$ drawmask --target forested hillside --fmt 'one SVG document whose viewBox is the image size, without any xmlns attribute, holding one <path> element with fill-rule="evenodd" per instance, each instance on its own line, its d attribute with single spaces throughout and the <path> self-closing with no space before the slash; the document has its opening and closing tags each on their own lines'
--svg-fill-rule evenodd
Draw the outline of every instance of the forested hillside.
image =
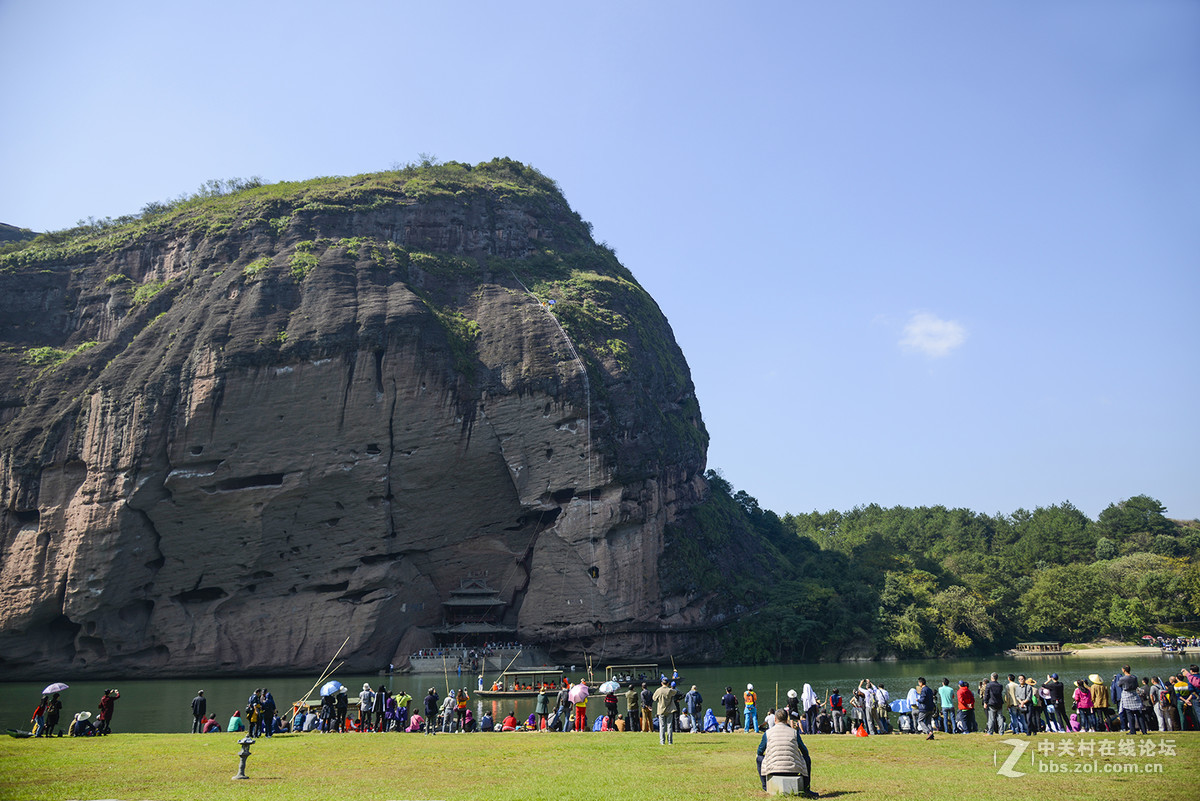
<svg viewBox="0 0 1200 801">
<path fill-rule="evenodd" d="M 709 547 L 710 579 L 726 582 L 723 602 L 740 621 L 726 626 L 721 635 L 729 658 L 742 661 L 876 655 L 910 657 L 992 653 L 1031 638 L 1076 641 L 1107 634 L 1134 637 L 1153 631 L 1156 623 L 1193 619 L 1200 614 L 1200 523 L 1170 520 L 1162 503 L 1143 494 L 1112 504 L 1094 521 L 1069 503 L 996 515 L 942 507 L 857 507 L 849 511 L 778 516 L 710 470 L 708 477 L 712 492 L 704 508 L 709 523 L 693 555 L 677 552 L 686 561 L 704 561 Z M 755 564 L 719 565 L 719 529 L 747 525 L 770 545 Z"/>
</svg>

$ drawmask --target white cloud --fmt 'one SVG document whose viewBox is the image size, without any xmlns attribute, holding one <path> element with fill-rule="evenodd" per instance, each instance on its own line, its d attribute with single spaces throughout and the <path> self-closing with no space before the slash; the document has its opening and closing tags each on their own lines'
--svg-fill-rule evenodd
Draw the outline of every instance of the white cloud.
<svg viewBox="0 0 1200 801">
<path fill-rule="evenodd" d="M 943 320 L 931 314 L 923 313 L 914 313 L 904 327 L 903 336 L 899 343 L 902 348 L 920 352 L 932 358 L 939 358 L 947 355 L 953 350 L 963 344 L 966 338 L 966 330 L 960 323 L 950 320 Z"/>
</svg>

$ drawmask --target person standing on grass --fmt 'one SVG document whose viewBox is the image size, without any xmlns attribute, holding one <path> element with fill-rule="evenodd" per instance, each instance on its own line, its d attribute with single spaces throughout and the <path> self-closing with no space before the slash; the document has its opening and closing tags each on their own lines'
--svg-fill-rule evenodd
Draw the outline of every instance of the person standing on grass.
<svg viewBox="0 0 1200 801">
<path fill-rule="evenodd" d="M 832 719 L 833 729 L 834 733 L 841 734 L 846 732 L 845 713 L 843 705 L 843 700 L 838 689 L 834 688 L 827 696 L 825 703 L 829 708 Z"/>
<path fill-rule="evenodd" d="M 889 719 L 890 705 L 890 695 L 882 683 L 877 683 L 874 688 L 877 701 L 876 707 L 878 715 L 879 724 L 883 734 L 891 734 L 891 727 Z"/>
<path fill-rule="evenodd" d="M 45 712 L 49 702 L 49 695 L 43 695 L 31 718 L 33 724 L 33 733 L 35 737 L 40 737 L 44 735 L 45 729 Z"/>
<path fill-rule="evenodd" d="M 607 716 L 613 721 L 617 719 L 618 701 L 615 691 L 606 693 L 604 701 Z"/>
<path fill-rule="evenodd" d="M 1029 692 L 1026 713 L 1027 722 L 1030 734 L 1035 735 L 1040 731 L 1047 731 L 1041 720 L 1041 716 L 1044 706 L 1038 690 L 1036 679 L 1030 676 L 1025 682 Z"/>
<path fill-rule="evenodd" d="M 1002 734 L 1002 714 L 1004 702 L 1004 689 L 998 680 L 998 673 L 994 672 L 990 676 L 990 680 L 985 684 L 983 692 L 983 704 L 986 710 L 986 735 Z"/>
<path fill-rule="evenodd" d="M 878 698 L 869 680 L 863 678 L 860 682 L 858 689 L 862 696 L 864 722 L 869 735 L 882 733 L 879 727 Z"/>
<path fill-rule="evenodd" d="M 744 729 L 748 732 L 753 733 L 758 731 L 758 720 L 756 706 L 757 697 L 752 684 L 747 684 L 747 690 L 743 693 L 744 701 Z"/>
<path fill-rule="evenodd" d="M 628 689 L 625 694 L 628 719 L 628 726 L 630 731 L 640 731 L 640 692 L 636 686 L 631 682 Z"/>
<path fill-rule="evenodd" d="M 52 694 L 45 712 L 45 726 L 47 736 L 52 736 L 61 716 L 62 703 L 60 699 L 60 693 L 56 692 Z"/>
<path fill-rule="evenodd" d="M 336 724 L 334 729 L 338 732 L 345 732 L 347 727 L 346 725 L 348 710 L 348 692 L 345 687 L 341 687 L 338 691 L 335 698 Z"/>
<path fill-rule="evenodd" d="M 262 715 L 262 728 L 264 736 L 269 737 L 273 736 L 275 729 L 276 707 L 276 703 L 268 688 L 263 688 L 261 697 Z"/>
<path fill-rule="evenodd" d="M 1079 726 L 1081 731 L 1092 732 L 1096 731 L 1096 720 L 1093 711 L 1091 694 L 1084 679 L 1080 679 L 1075 682 L 1076 688 L 1073 693 L 1073 698 L 1078 718 Z M 1029 733 L 1026 728 L 1025 733 Z"/>
<path fill-rule="evenodd" d="M 923 733 L 927 733 L 930 739 L 933 739 L 935 709 L 937 705 L 934 692 L 927 684 L 925 677 L 917 677 L 917 691 L 918 699 L 917 708 L 919 712 L 919 730 Z"/>
<path fill-rule="evenodd" d="M 654 706 L 654 693 L 650 691 L 646 682 L 643 682 L 640 695 L 641 709 L 641 732 L 650 732 L 653 730 Z"/>
<path fill-rule="evenodd" d="M 1008 674 L 1008 681 L 1005 687 L 1005 699 L 1009 720 L 1009 724 L 1013 734 L 1026 733 L 1024 714 L 1017 699 L 1019 687 L 1014 674 Z"/>
<path fill-rule="evenodd" d="M 1131 672 L 1130 666 L 1125 664 L 1122 668 L 1122 673 L 1117 682 L 1119 688 L 1121 692 L 1120 707 L 1120 717 L 1122 726 L 1128 734 L 1132 735 L 1140 731 L 1144 736 L 1147 732 L 1143 715 L 1143 703 L 1138 693 L 1138 680 Z"/>
<path fill-rule="evenodd" d="M 957 695 L 958 722 L 961 732 L 972 733 L 978 730 L 975 718 L 975 697 L 966 680 L 961 680 Z"/>
<path fill-rule="evenodd" d="M 660 744 L 673 744 L 675 699 L 679 692 L 669 685 L 668 680 L 664 677 L 659 688 L 653 695 L 655 707 L 659 720 Z"/>
<path fill-rule="evenodd" d="M 574 707 L 575 711 L 574 726 L 574 730 L 578 732 L 587 730 L 587 695 L 582 695 L 580 701 L 575 702 Z M 586 680 L 581 679 L 579 683 L 582 687 L 587 688 L 587 684 Z"/>
<path fill-rule="evenodd" d="M 362 731 L 369 731 L 371 722 L 373 719 L 375 732 L 383 732 L 387 727 L 387 714 L 389 702 L 393 703 L 393 708 L 397 709 L 388 692 L 385 684 L 381 682 L 376 691 L 372 694 L 371 705 L 371 713 L 368 720 L 368 724 L 362 727 Z"/>
<path fill-rule="evenodd" d="M 557 727 L 556 730 L 564 732 L 568 730 L 568 711 L 570 702 L 569 697 L 569 681 L 565 678 L 563 678 L 556 696 L 555 703 L 554 721 Z"/>
<path fill-rule="evenodd" d="M 99 719 L 98 733 L 106 735 L 111 733 L 111 723 L 115 709 L 115 702 L 120 696 L 119 690 L 113 689 L 105 689 L 98 705 L 99 711 L 98 721 Z"/>
<path fill-rule="evenodd" d="M 424 700 L 425 718 L 425 735 L 436 735 L 436 719 L 440 704 L 438 695 L 435 688 L 430 687 L 427 695 Z"/>
<path fill-rule="evenodd" d="M 360 726 L 360 730 L 365 731 L 370 729 L 372 725 L 372 713 L 374 701 L 374 692 L 372 691 L 369 683 L 363 683 L 359 696 L 360 703 L 358 717 Z"/>
<path fill-rule="evenodd" d="M 688 714 L 693 720 L 693 731 L 700 734 L 703 730 L 703 726 L 698 724 L 703 714 L 703 698 L 696 685 L 692 685 L 691 688 L 684 697 L 684 705 Z"/>
<path fill-rule="evenodd" d="M 1110 697 L 1109 688 L 1097 673 L 1089 675 L 1089 691 L 1092 697 L 1092 706 L 1098 718 L 1097 731 L 1107 731 L 1110 712 Z"/>
<path fill-rule="evenodd" d="M 731 733 L 735 731 L 738 719 L 738 702 L 736 697 L 733 693 L 731 686 L 727 686 L 725 694 L 722 699 L 722 704 L 725 709 L 724 731 Z"/>
<path fill-rule="evenodd" d="M 942 716 L 942 722 L 944 733 L 956 733 L 956 717 L 955 713 L 956 699 L 954 689 L 950 685 L 950 680 L 944 676 L 941 686 L 937 689 Z"/>
<path fill-rule="evenodd" d="M 202 733 L 206 715 L 206 701 L 203 690 L 199 690 L 196 697 L 192 701 L 193 722 L 192 733 Z"/>
<path fill-rule="evenodd" d="M 1049 691 L 1050 697 L 1046 706 L 1047 722 L 1056 724 L 1060 732 L 1069 732 L 1067 709 L 1065 705 L 1065 696 L 1064 687 L 1056 672 L 1048 674 L 1047 678 L 1042 687 Z"/>
<path fill-rule="evenodd" d="M 1185 681 L 1190 692 L 1189 699 L 1190 705 L 1190 709 L 1196 729 L 1200 729 L 1200 666 L 1193 664 L 1180 673 Z"/>
<path fill-rule="evenodd" d="M 545 730 L 547 727 L 547 722 L 549 711 L 549 698 L 544 685 L 540 689 L 536 700 L 535 709 L 539 730 Z"/>
<path fill-rule="evenodd" d="M 463 732 L 466 722 L 467 707 L 470 699 L 466 687 L 464 687 L 456 694 L 456 707 L 455 712 L 457 729 L 459 733 Z"/>
</svg>

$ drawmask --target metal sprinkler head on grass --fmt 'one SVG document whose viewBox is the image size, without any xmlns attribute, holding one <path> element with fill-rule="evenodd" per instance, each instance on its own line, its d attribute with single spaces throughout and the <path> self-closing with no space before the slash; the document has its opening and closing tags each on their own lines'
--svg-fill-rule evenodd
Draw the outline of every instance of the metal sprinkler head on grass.
<svg viewBox="0 0 1200 801">
<path fill-rule="evenodd" d="M 250 745 L 254 743 L 255 739 L 248 737 L 244 737 L 237 742 L 243 747 L 239 754 L 240 762 L 238 773 L 232 779 L 246 779 L 250 778 L 245 774 L 246 760 L 251 754 L 250 749 Z"/>
</svg>

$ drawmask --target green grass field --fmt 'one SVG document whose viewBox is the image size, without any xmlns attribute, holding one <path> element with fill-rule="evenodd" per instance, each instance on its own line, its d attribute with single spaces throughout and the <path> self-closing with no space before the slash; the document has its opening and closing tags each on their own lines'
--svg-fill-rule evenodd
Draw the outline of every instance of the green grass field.
<svg viewBox="0 0 1200 801">
<path fill-rule="evenodd" d="M 295 799 L 605 799 L 765 798 L 754 772 L 757 737 L 744 734 L 679 735 L 673 748 L 659 746 L 657 734 L 558 734 L 516 733 L 483 735 L 281 735 L 254 743 L 247 769 L 249 781 L 235 781 L 238 748 L 234 735 L 118 734 L 103 738 L 37 740 L 0 737 L 0 799 L 103 799 L 181 801 L 260 798 Z M 1023 797 L 1070 799 L 1138 799 L 1190 797 L 1200 785 L 1200 733 L 1174 733 L 1143 738 L 1085 734 L 1011 738 L 1031 743 L 1011 769 L 1026 775 L 1011 778 L 998 773 L 1014 749 L 1003 737 L 939 735 L 932 743 L 919 736 L 827 736 L 806 738 L 813 759 L 814 789 L 826 797 L 866 801 L 911 798 L 953 801 Z M 1059 754 L 1064 740 L 1076 751 L 1080 743 L 1092 743 L 1095 755 Z M 1136 755 L 1100 755 L 1100 749 L 1132 744 Z M 1054 755 L 1038 755 L 1038 744 L 1053 743 Z M 1160 744 L 1174 740 L 1174 754 Z M 1063 771 L 1046 772 L 1051 761 Z"/>
</svg>

